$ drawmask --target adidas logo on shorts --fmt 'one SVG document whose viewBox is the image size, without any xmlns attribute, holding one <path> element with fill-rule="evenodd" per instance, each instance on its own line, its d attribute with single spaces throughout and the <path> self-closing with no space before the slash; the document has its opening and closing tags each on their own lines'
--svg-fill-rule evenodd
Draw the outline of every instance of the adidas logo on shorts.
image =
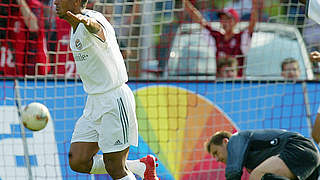
<svg viewBox="0 0 320 180">
<path fill-rule="evenodd" d="M 119 141 L 121 140 L 117 140 L 114 144 L 115 145 L 121 145 L 123 144 Z"/>
</svg>

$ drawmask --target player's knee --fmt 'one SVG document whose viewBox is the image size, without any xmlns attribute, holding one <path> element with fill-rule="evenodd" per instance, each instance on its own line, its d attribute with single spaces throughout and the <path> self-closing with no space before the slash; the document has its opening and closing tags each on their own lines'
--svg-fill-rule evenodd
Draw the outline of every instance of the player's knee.
<svg viewBox="0 0 320 180">
<path fill-rule="evenodd" d="M 108 173 L 113 179 L 117 179 L 121 178 L 125 175 L 126 175 L 125 167 L 121 162 L 109 160 L 105 160 L 104 163 L 105 161 L 105 167 Z"/>
<path fill-rule="evenodd" d="M 69 158 L 69 165 L 72 170 L 78 172 L 79 170 L 79 163 L 77 163 L 77 159 L 76 158 L 73 154 L 72 152 L 69 152 L 68 156 Z"/>
<path fill-rule="evenodd" d="M 276 175 L 271 173 L 268 173 L 264 174 L 264 176 L 260 179 L 263 180 L 290 180 L 288 178 L 281 176 Z"/>
<path fill-rule="evenodd" d="M 69 159 L 69 165 L 72 170 L 77 171 L 78 170 L 77 165 L 77 163 L 75 162 L 73 154 L 72 154 L 70 151 L 68 155 Z"/>
<path fill-rule="evenodd" d="M 88 167 L 88 161 L 85 161 L 78 156 L 74 156 L 74 155 L 71 151 L 68 155 L 69 159 L 69 165 L 72 170 L 78 172 L 89 173 L 90 169 Z"/>
</svg>

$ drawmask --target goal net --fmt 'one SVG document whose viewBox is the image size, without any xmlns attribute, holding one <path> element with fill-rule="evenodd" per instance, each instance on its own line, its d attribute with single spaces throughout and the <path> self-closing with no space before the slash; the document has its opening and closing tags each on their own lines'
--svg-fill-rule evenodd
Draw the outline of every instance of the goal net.
<svg viewBox="0 0 320 180">
<path fill-rule="evenodd" d="M 130 148 L 129 159 L 138 159 L 153 153 L 159 160 L 156 174 L 162 179 L 180 179 L 187 180 L 224 179 L 225 165 L 218 162 L 206 152 L 204 144 L 215 131 L 225 130 L 234 133 L 240 130 L 278 128 L 298 132 L 308 137 L 317 112 L 320 87 L 317 82 L 317 65 L 309 62 L 308 53 L 313 50 L 318 50 L 320 41 L 315 40 L 318 36 L 318 25 L 304 17 L 304 6 L 296 0 L 278 1 L 279 0 L 258 1 L 258 19 L 249 42 L 242 42 L 239 47 L 246 53 L 234 54 L 233 59 L 244 59 L 242 76 L 222 77 L 218 72 L 217 51 L 221 43 L 213 37 L 208 29 L 203 27 L 191 17 L 181 0 L 97 0 L 88 2 L 88 7 L 104 14 L 114 28 L 130 79 L 128 84 L 134 93 L 136 102 L 136 111 L 139 127 L 139 146 Z M 55 179 L 112 179 L 107 175 L 90 175 L 74 172 L 69 168 L 68 155 L 72 133 L 76 122 L 83 112 L 87 96 L 83 89 L 81 80 L 76 74 L 76 68 L 69 46 L 70 27 L 67 22 L 56 17 L 53 2 L 41 1 L 41 6 L 34 0 L 26 1 L 37 18 L 39 29 L 38 33 L 26 31 L 34 20 L 25 22 L 15 1 L 0 0 L 0 171 L 0 180 L 23 179 Z M 235 28 L 235 32 L 244 32 L 249 24 L 252 5 L 250 0 L 190 0 L 210 24 L 213 30 L 224 32 L 219 19 L 220 10 L 233 7 L 239 16 L 239 22 Z M 34 132 L 20 126 L 19 110 L 31 102 L 39 102 L 47 106 L 50 111 L 52 119 L 44 130 Z M 293 67 L 299 67 L 298 77 L 284 77 L 289 71 L 282 72 L 283 60 L 294 60 Z M 226 72 L 237 72 L 237 68 L 227 67 Z M 245 169 L 243 179 L 250 179 Z"/>
</svg>

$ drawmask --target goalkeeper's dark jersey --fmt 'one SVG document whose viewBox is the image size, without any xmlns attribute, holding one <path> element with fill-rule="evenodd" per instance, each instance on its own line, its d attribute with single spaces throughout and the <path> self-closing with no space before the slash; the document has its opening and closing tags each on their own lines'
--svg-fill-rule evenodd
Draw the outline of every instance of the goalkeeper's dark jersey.
<svg viewBox="0 0 320 180">
<path fill-rule="evenodd" d="M 242 171 L 243 167 L 252 170 L 254 169 L 265 160 L 270 157 L 276 155 L 280 155 L 280 158 L 286 162 L 291 161 L 281 157 L 284 153 L 293 151 L 297 154 L 293 154 L 298 157 L 297 158 L 301 155 L 305 156 L 305 154 L 298 154 L 299 152 L 311 154 L 310 159 L 315 164 L 309 164 L 305 166 L 310 166 L 310 170 L 304 168 L 306 172 L 299 172 L 295 173 L 295 167 L 288 167 L 299 179 L 306 179 L 314 170 L 314 166 L 319 166 L 318 154 L 317 150 L 315 146 L 312 141 L 295 132 L 290 132 L 283 130 L 275 130 L 271 129 L 269 130 L 253 130 L 241 131 L 231 136 L 227 147 L 228 151 L 228 157 L 226 165 L 226 180 L 234 180 L 241 179 Z M 302 151 L 295 151 L 296 146 L 298 148 L 303 148 Z M 299 162 L 301 166 L 304 166 L 303 162 Z M 297 143 L 299 147 L 294 145 Z M 289 157 L 288 155 L 283 157 Z"/>
</svg>

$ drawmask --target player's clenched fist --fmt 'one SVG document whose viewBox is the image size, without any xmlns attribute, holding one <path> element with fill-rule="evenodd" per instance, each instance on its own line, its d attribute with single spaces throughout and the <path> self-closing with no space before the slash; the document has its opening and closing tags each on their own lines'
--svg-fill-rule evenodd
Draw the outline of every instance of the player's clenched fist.
<svg viewBox="0 0 320 180">
<path fill-rule="evenodd" d="M 320 52 L 316 51 L 312 51 L 314 52 L 311 52 L 309 56 L 311 61 L 314 62 L 320 62 Z"/>
</svg>

